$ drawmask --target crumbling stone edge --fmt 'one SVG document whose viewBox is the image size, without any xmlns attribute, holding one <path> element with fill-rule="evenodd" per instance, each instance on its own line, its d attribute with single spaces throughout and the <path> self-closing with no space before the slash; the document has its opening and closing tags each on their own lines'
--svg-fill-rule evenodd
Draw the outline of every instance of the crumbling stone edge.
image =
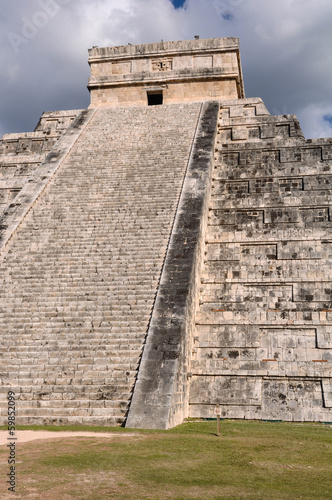
<svg viewBox="0 0 332 500">
<path fill-rule="evenodd" d="M 140 366 L 125 426 L 129 428 L 149 428 L 166 429 L 182 423 L 188 412 L 190 361 L 193 339 L 195 306 L 198 300 L 199 284 L 199 270 L 203 248 L 204 226 L 210 189 L 219 106 L 219 102 L 207 102 L 203 105 L 188 167 L 173 228 L 148 332 Z"/>
<path fill-rule="evenodd" d="M 59 139 L 32 176 L 26 183 L 19 194 L 15 198 L 15 199 L 7 208 L 0 219 L 0 252 L 2 252 L 15 232 L 44 190 L 60 166 L 91 119 L 96 110 L 92 109 L 90 110 L 84 110 L 79 113 L 72 123 Z"/>
</svg>

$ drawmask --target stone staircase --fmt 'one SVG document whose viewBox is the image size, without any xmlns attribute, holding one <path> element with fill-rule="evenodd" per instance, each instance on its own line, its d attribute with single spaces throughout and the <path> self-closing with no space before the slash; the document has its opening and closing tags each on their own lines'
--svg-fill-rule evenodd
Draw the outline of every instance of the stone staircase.
<svg viewBox="0 0 332 500">
<path fill-rule="evenodd" d="M 86 424 L 115 425 L 124 423 L 133 388 L 170 234 L 196 128 L 201 104 L 191 104 L 148 107 L 108 108 L 97 110 L 54 176 L 7 244 L 1 256 L 0 271 L 0 330 L 2 338 L 1 355 L 1 425 L 7 421 L 6 397 L 8 389 L 15 391 L 17 399 L 17 424 Z"/>
<path fill-rule="evenodd" d="M 332 422 L 332 273 L 331 269 L 332 247 L 331 231 L 332 139 L 305 140 L 295 116 L 270 116 L 260 98 L 221 102 L 220 108 L 215 162 L 206 235 L 204 266 L 201 276 L 200 304 L 196 317 L 196 329 L 191 371 L 190 417 L 213 417 L 215 404 L 220 404 L 224 418 L 326 421 Z"/>
</svg>

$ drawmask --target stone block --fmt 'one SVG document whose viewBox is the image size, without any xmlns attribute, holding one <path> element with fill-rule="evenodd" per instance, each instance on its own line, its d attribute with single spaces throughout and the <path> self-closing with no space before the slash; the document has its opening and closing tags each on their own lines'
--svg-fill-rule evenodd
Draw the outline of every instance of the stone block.
<svg viewBox="0 0 332 500">
<path fill-rule="evenodd" d="M 322 382 L 323 395 L 324 403 L 324 407 L 327 408 L 332 408 L 332 388 L 331 379 L 323 379 Z"/>
<path fill-rule="evenodd" d="M 191 389 L 190 404 L 209 404 L 214 405 L 218 404 L 223 405 L 261 405 L 261 395 L 262 389 L 261 384 L 261 380 L 243 377 L 229 377 L 225 376 L 221 377 L 196 376 L 192 378 Z"/>
<path fill-rule="evenodd" d="M 296 162 L 300 162 L 302 159 L 302 152 L 301 148 L 295 147 L 291 148 L 281 148 L 280 151 L 280 162 L 283 163 Z"/>
</svg>

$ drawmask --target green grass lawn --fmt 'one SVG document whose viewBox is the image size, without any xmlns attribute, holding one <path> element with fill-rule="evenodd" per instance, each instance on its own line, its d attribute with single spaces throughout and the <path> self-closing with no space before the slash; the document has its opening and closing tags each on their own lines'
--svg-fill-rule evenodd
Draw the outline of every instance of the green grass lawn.
<svg viewBox="0 0 332 500">
<path fill-rule="evenodd" d="M 216 421 L 186 423 L 168 431 L 134 431 L 136 435 L 126 436 L 127 429 L 115 428 L 61 427 L 41 429 L 110 431 L 118 433 L 114 438 L 71 437 L 17 444 L 17 494 L 7 498 L 76 499 L 102 500 L 107 499 L 193 499 L 197 500 L 214 499 L 296 500 L 305 499 L 332 499 L 332 425 L 230 421 L 221 421 L 222 435 L 216 437 Z M 0 477 L 4 478 L 7 472 L 7 451 L 3 445 L 0 449 Z M 1 485 L 0 498 L 6 498 L 6 488 Z"/>
</svg>

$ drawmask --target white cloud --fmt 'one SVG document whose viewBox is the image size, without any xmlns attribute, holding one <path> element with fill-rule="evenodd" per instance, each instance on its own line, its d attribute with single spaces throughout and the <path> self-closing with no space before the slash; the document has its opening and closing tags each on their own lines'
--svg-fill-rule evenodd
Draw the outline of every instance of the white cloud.
<svg viewBox="0 0 332 500">
<path fill-rule="evenodd" d="M 301 127 L 304 133 L 308 138 L 319 137 L 332 137 L 332 103 L 311 104 L 305 107 L 298 112 L 298 117 L 300 121 Z M 310 133 L 310 136 L 307 134 Z"/>
</svg>

